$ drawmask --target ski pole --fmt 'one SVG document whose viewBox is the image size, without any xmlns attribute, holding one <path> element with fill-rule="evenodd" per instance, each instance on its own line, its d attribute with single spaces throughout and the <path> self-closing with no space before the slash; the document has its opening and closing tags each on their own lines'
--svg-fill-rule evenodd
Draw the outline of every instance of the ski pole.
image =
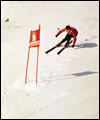
<svg viewBox="0 0 100 120">
<path fill-rule="evenodd" d="M 61 28 L 57 28 L 57 34 L 58 32 L 60 29 Z"/>
<path fill-rule="evenodd" d="M 84 41 L 80 42 L 77 44 L 75 45 L 79 45 L 79 44 L 89 40 L 85 39 Z"/>
</svg>

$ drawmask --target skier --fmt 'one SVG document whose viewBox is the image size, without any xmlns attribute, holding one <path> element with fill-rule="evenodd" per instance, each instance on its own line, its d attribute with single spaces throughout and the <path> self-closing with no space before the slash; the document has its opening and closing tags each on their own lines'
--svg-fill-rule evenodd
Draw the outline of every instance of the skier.
<svg viewBox="0 0 100 120">
<path fill-rule="evenodd" d="M 62 33 L 62 32 L 66 31 L 67 33 L 67 34 L 63 40 L 59 43 L 58 42 L 57 47 L 61 45 L 63 42 L 67 41 L 65 45 L 65 48 L 67 46 L 72 37 L 73 37 L 73 43 L 72 47 L 74 47 L 77 39 L 76 37 L 78 34 L 78 30 L 77 32 L 76 28 L 72 27 L 69 25 L 66 26 L 66 27 L 62 29 L 57 33 L 55 37 L 56 37 Z"/>
</svg>

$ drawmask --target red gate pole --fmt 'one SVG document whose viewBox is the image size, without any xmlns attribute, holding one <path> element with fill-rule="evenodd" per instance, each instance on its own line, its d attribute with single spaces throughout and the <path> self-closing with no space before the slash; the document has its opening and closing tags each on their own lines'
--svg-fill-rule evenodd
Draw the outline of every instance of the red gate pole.
<svg viewBox="0 0 100 120">
<path fill-rule="evenodd" d="M 37 59 L 36 72 L 36 85 L 37 83 L 38 71 L 38 64 L 39 52 L 39 47 L 37 47 Z"/>
<path fill-rule="evenodd" d="M 28 50 L 27 62 L 26 69 L 25 81 L 25 85 L 27 81 L 27 77 L 28 65 L 29 59 L 30 47 Z"/>
</svg>

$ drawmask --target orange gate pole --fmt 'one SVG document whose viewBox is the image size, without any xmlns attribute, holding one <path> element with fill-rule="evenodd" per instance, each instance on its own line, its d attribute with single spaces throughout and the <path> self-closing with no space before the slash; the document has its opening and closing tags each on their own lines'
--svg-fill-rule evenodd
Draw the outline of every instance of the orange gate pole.
<svg viewBox="0 0 100 120">
<path fill-rule="evenodd" d="M 27 77 L 28 65 L 29 59 L 30 47 L 28 50 L 27 62 L 26 69 L 25 81 L 25 85 L 27 81 Z"/>
<path fill-rule="evenodd" d="M 38 64 L 39 52 L 39 47 L 37 47 L 37 59 L 36 72 L 36 85 L 37 83 L 38 71 Z"/>
</svg>

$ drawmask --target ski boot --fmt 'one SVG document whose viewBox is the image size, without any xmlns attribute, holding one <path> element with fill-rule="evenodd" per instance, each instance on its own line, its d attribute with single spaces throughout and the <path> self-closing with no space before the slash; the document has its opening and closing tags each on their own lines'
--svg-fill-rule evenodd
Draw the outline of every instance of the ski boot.
<svg viewBox="0 0 100 120">
<path fill-rule="evenodd" d="M 61 46 L 61 43 L 59 43 L 55 46 L 57 47 Z"/>
<path fill-rule="evenodd" d="M 64 48 L 68 47 L 69 43 L 66 43 L 64 47 L 66 47 Z"/>
</svg>

